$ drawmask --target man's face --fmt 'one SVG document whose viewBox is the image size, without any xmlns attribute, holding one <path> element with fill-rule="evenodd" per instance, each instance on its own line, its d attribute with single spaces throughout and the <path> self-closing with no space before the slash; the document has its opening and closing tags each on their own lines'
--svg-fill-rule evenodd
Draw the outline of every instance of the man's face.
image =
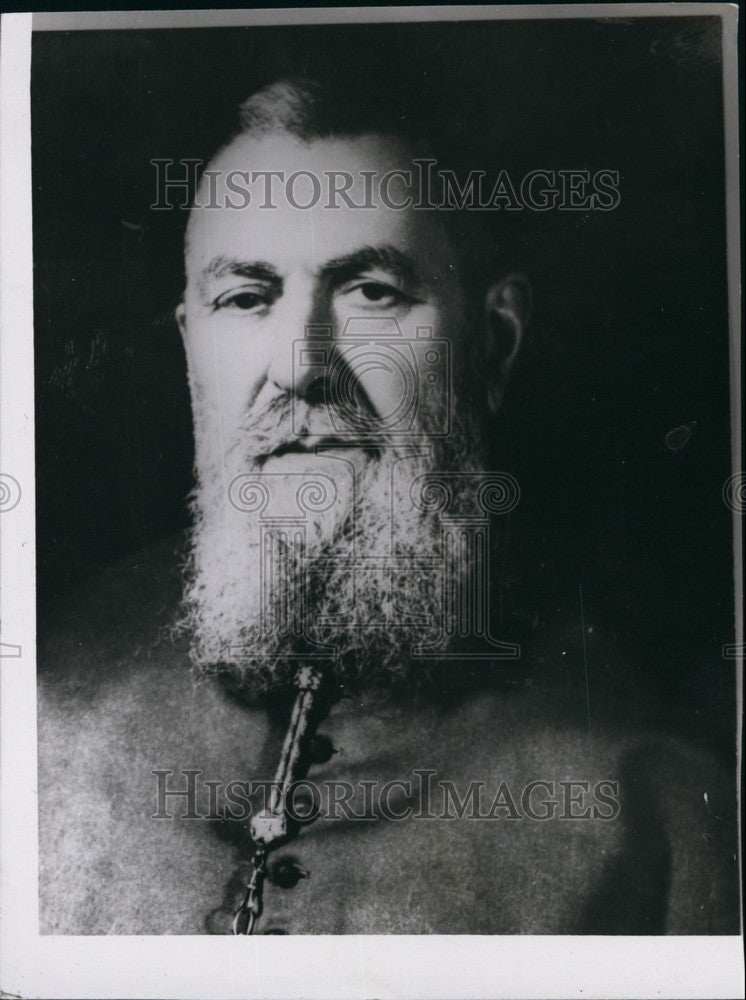
<svg viewBox="0 0 746 1000">
<path fill-rule="evenodd" d="M 311 362 L 299 367 L 298 343 L 310 328 L 330 328 L 333 339 L 356 329 L 353 321 L 362 320 L 371 337 L 384 344 L 394 319 L 415 356 L 413 368 L 417 381 L 418 408 L 441 411 L 448 405 L 446 380 L 425 381 L 433 366 L 423 361 L 428 346 L 417 330 L 431 329 L 433 339 L 447 338 L 455 348 L 461 341 L 464 308 L 453 255 L 436 212 L 388 208 L 372 192 L 371 208 L 351 208 L 336 198 L 338 207 L 329 208 L 326 192 L 314 207 L 304 210 L 291 205 L 281 181 L 274 181 L 272 195 L 276 208 L 263 207 L 257 195 L 246 208 L 219 207 L 194 210 L 190 221 L 184 318 L 191 383 L 205 419 L 196 444 L 213 459 L 252 408 L 258 411 L 288 392 L 301 399 L 324 372 Z M 349 196 L 357 204 L 364 204 L 363 171 L 372 171 L 380 178 L 393 169 L 411 168 L 411 157 L 400 145 L 377 136 L 302 143 L 281 132 L 267 137 L 240 137 L 218 156 L 209 169 L 220 172 L 218 183 L 232 170 L 283 171 L 285 179 L 301 170 L 324 180 L 327 171 L 347 171 L 355 180 Z M 371 414 L 385 423 L 399 406 L 405 387 L 399 370 L 361 363 L 353 367 L 358 395 L 369 403 Z M 307 451 L 267 457 L 266 470 L 318 469 L 325 463 L 310 443 Z M 299 204 L 311 200 L 310 183 L 299 180 L 289 193 Z M 400 200 L 404 183 L 393 181 L 388 192 L 394 201 Z M 223 204 L 223 184 L 216 200 Z"/>
<path fill-rule="evenodd" d="M 410 486 L 422 474 L 458 462 L 458 468 L 479 467 L 478 447 L 464 414 L 454 412 L 466 345 L 465 306 L 453 251 L 437 212 L 386 207 L 375 184 L 364 191 L 365 171 L 379 178 L 393 170 L 411 170 L 412 154 L 394 140 L 379 136 L 301 142 L 286 133 L 240 136 L 211 162 L 219 207 L 194 208 L 189 223 L 186 259 L 187 285 L 179 316 L 187 354 L 195 431 L 197 485 L 188 604 L 198 662 L 232 664 L 236 646 L 244 651 L 238 668 L 273 683 L 266 664 L 291 648 L 296 640 L 278 633 L 274 604 L 302 603 L 315 623 L 322 614 L 349 623 L 330 636 L 350 661 L 359 642 L 354 674 L 366 675 L 363 653 L 382 641 L 381 628 L 391 633 L 390 659 L 401 660 L 412 634 L 397 643 L 395 618 L 402 600 L 430 619 L 438 587 L 425 570 L 392 572 L 391 565 L 352 570 L 349 561 L 381 557 L 394 532 L 396 554 L 434 552 L 438 542 L 437 524 L 412 502 Z M 239 209 L 225 205 L 225 179 L 231 171 L 282 171 L 285 179 L 302 170 L 324 181 L 328 171 L 352 175 L 351 200 L 374 207 L 329 206 L 326 189 L 313 208 L 297 208 L 311 200 L 311 184 L 296 183 L 291 204 L 282 181 L 274 181 L 270 209 L 252 186 L 252 203 Z M 303 484 L 334 494 L 331 503 L 297 507 Z M 291 538 L 274 518 L 300 515 L 304 526 Z M 392 183 L 387 193 L 392 201 L 403 201 L 405 185 Z M 372 632 L 362 636 L 360 613 L 367 606 Z M 204 182 L 197 201 L 211 201 Z M 257 490 L 266 487 L 261 504 L 252 503 Z M 267 545 L 280 547 L 271 557 Z"/>
</svg>

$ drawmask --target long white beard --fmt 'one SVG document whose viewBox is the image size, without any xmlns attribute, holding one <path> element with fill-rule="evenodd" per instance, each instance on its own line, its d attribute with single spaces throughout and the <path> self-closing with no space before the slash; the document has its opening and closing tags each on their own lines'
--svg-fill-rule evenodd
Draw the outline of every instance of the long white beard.
<svg viewBox="0 0 746 1000">
<path fill-rule="evenodd" d="M 478 471 L 483 467 L 478 439 L 470 423 L 458 422 L 445 442 L 425 448 L 385 441 L 355 469 L 344 461 L 311 464 L 324 472 L 267 474 L 262 457 L 297 438 L 298 408 L 292 430 L 289 403 L 283 396 L 260 414 L 250 413 L 221 461 L 204 462 L 191 498 L 192 521 L 181 626 L 190 635 L 193 664 L 207 672 L 228 672 L 250 695 L 288 686 L 300 659 L 314 657 L 343 684 L 399 684 L 428 669 L 413 651 L 441 637 L 445 628 L 443 592 L 443 539 L 439 517 L 422 501 L 430 473 Z M 456 475 L 451 482 L 452 505 L 458 506 L 474 489 L 473 483 Z M 450 555 L 450 577 L 457 578 L 474 567 L 459 564 L 459 552 Z M 319 428 L 319 412 L 314 410 L 313 426 Z"/>
</svg>

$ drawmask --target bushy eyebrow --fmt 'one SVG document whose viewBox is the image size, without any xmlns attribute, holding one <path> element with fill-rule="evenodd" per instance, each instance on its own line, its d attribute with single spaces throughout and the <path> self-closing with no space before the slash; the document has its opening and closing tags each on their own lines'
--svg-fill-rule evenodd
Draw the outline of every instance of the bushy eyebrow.
<svg viewBox="0 0 746 1000">
<path fill-rule="evenodd" d="M 370 269 L 381 269 L 409 284 L 416 285 L 421 282 L 413 261 L 409 256 L 390 244 L 383 244 L 379 246 L 364 246 L 352 252 L 326 261 L 319 270 L 322 276 L 334 283 L 340 283 Z M 213 259 L 202 271 L 197 280 L 197 286 L 200 296 L 206 301 L 209 297 L 209 282 L 228 276 L 234 276 L 267 282 L 280 292 L 283 282 L 281 276 L 273 265 L 264 261 L 245 261 L 235 258 L 219 256 Z"/>
<path fill-rule="evenodd" d="M 209 296 L 208 289 L 209 281 L 218 280 L 227 276 L 235 276 L 268 282 L 279 289 L 282 285 L 282 278 L 271 264 L 261 261 L 248 262 L 234 258 L 216 257 L 201 272 L 197 281 L 197 287 L 201 297 L 206 300 Z"/>
<path fill-rule="evenodd" d="M 339 280 L 344 280 L 368 269 L 379 268 L 411 284 L 418 284 L 420 279 L 413 261 L 409 256 L 390 244 L 385 244 L 378 246 L 365 246 L 348 254 L 326 261 L 321 270 L 324 275 Z"/>
</svg>

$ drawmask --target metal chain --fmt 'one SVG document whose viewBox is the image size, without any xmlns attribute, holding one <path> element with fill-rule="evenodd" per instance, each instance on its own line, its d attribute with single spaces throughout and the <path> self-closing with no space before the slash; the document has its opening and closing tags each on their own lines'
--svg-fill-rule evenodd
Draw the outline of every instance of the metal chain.
<svg viewBox="0 0 746 1000">
<path fill-rule="evenodd" d="M 269 851 L 287 838 L 288 826 L 285 805 L 288 788 L 297 777 L 302 758 L 302 745 L 309 732 L 316 693 L 321 685 L 321 672 L 305 666 L 300 668 L 296 677 L 297 695 L 283 746 L 275 779 L 272 785 L 269 808 L 257 814 L 250 823 L 252 837 L 257 847 L 252 859 L 252 872 L 246 887 L 244 898 L 233 919 L 231 929 L 233 935 L 252 935 L 263 910 L 263 888 L 267 873 L 266 861 Z"/>
<path fill-rule="evenodd" d="M 263 885 L 267 873 L 266 862 L 267 850 L 261 846 L 255 853 L 252 859 L 253 870 L 242 902 L 235 914 L 231 926 L 232 935 L 249 935 L 253 934 L 257 922 L 262 914 L 263 906 Z"/>
</svg>

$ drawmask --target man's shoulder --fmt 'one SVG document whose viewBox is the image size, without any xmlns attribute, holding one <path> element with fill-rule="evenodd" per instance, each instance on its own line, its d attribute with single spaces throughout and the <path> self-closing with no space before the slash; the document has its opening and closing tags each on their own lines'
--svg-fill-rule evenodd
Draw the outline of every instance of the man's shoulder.
<svg viewBox="0 0 746 1000">
<path fill-rule="evenodd" d="M 38 719 L 39 787 L 42 804 L 48 810 L 81 811 L 81 798 L 92 814 L 109 800 L 111 791 L 129 779 L 149 788 L 154 770 L 208 767 L 219 773 L 224 757 L 250 766 L 260 755 L 268 727 L 262 712 L 240 704 L 213 678 L 199 676 L 190 663 L 187 639 L 173 633 L 180 595 L 180 539 L 171 538 L 122 560 L 58 603 L 40 627 L 38 650 Z"/>
<path fill-rule="evenodd" d="M 560 861 L 561 850 L 581 851 L 567 871 L 566 889 L 575 882 L 579 896 L 587 879 L 598 883 L 577 929 L 583 933 L 737 933 L 739 928 L 737 771 L 735 758 L 714 752 L 705 742 L 689 740 L 674 731 L 648 721 L 622 699 L 596 700 L 592 726 L 572 708 L 573 692 L 535 689 L 510 695 L 486 695 L 477 702 L 469 720 L 470 735 L 463 745 L 461 786 L 467 787 L 467 778 L 493 774 L 493 788 L 505 780 L 505 795 L 512 795 L 510 815 L 520 818 L 515 842 L 536 839 L 532 827 L 543 826 L 552 846 L 546 859 L 546 878 Z"/>
<path fill-rule="evenodd" d="M 598 698 L 591 725 L 582 706 L 578 709 L 578 692 L 562 687 L 534 688 L 525 691 L 482 695 L 459 724 L 471 734 L 464 746 L 464 759 L 470 761 L 495 759 L 503 770 L 537 779 L 552 778 L 557 781 L 609 782 L 618 785 L 620 802 L 629 809 L 634 801 L 635 821 L 640 826 L 656 818 L 672 829 L 683 822 L 707 832 L 714 824 L 719 832 L 736 830 L 737 798 L 737 771 L 735 755 L 718 751 L 705 740 L 688 739 L 674 729 L 647 718 L 630 699 L 609 694 Z"/>
<path fill-rule="evenodd" d="M 40 683 L 58 685 L 58 694 L 64 694 L 65 688 L 97 686 L 110 676 L 118 676 L 123 659 L 130 665 L 154 649 L 167 650 L 171 624 L 175 621 L 180 598 L 180 565 L 182 557 L 182 535 L 177 535 L 152 544 L 121 559 L 53 602 L 40 613 L 38 625 L 38 668 Z"/>
<path fill-rule="evenodd" d="M 179 541 L 170 539 L 121 561 L 58 603 L 39 626 L 38 761 L 40 884 L 44 925 L 48 932 L 157 932 L 177 897 L 168 894 L 179 882 L 178 868 L 187 861 L 203 860 L 207 878 L 218 878 L 222 854 L 204 861 L 204 825 L 156 822 L 158 774 L 167 774 L 169 787 L 182 788 L 185 772 L 202 770 L 210 778 L 223 775 L 229 760 L 236 775 L 253 773 L 262 757 L 267 727 L 262 714 L 238 705 L 213 680 L 197 678 L 190 663 L 186 641 L 170 634 L 179 601 Z M 116 903 L 126 897 L 130 908 Z"/>
</svg>

